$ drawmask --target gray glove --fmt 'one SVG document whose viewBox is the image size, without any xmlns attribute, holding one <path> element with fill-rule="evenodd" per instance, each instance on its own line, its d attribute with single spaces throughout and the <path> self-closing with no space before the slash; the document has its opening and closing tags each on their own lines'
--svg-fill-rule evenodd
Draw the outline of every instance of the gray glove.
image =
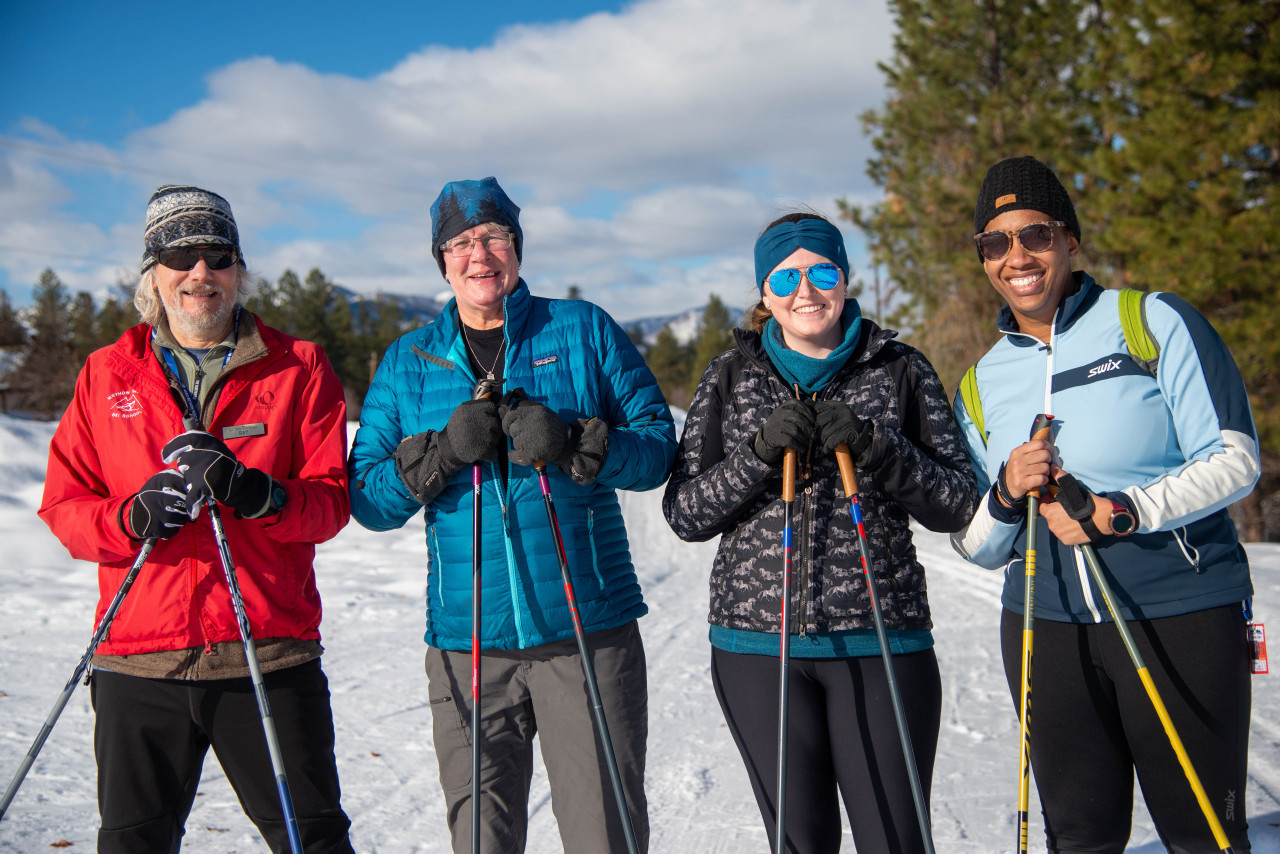
<svg viewBox="0 0 1280 854">
<path fill-rule="evenodd" d="M 442 431 L 426 431 L 403 439 L 393 453 L 397 473 L 412 496 L 420 503 L 426 505 L 442 491 L 448 480 L 465 466 L 496 459 L 503 438 L 496 403 L 488 399 L 477 399 L 465 402 L 456 408 Z"/>
<path fill-rule="evenodd" d="M 556 462 L 570 445 L 571 427 L 553 411 L 541 403 L 528 399 L 522 390 L 517 389 L 510 392 L 503 398 L 502 411 L 502 431 L 512 439 L 512 448 L 509 455 L 511 461 L 520 465 L 531 466 L 538 462 Z"/>
<path fill-rule="evenodd" d="M 561 455 L 554 460 L 555 464 L 576 483 L 583 485 L 591 484 L 598 476 L 609 451 L 608 424 L 600 418 L 581 419 L 570 426 L 570 436 Z"/>
<path fill-rule="evenodd" d="M 464 466 L 497 459 L 499 447 L 503 440 L 498 406 L 492 399 L 483 398 L 467 401 L 456 408 L 449 419 L 444 430 L 436 434 L 442 460 L 452 469 L 446 473 L 451 476 Z"/>
</svg>

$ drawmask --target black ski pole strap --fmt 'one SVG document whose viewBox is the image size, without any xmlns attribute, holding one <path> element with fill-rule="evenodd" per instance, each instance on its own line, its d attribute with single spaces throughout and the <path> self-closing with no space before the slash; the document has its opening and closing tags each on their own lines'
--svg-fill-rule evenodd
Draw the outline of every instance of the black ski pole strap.
<svg viewBox="0 0 1280 854">
<path fill-rule="evenodd" d="M 1093 497 L 1075 477 L 1065 472 L 1057 477 L 1058 491 L 1057 500 L 1069 517 L 1078 522 L 1091 543 L 1102 539 L 1103 534 L 1093 521 L 1092 515 L 1096 506 Z"/>
</svg>

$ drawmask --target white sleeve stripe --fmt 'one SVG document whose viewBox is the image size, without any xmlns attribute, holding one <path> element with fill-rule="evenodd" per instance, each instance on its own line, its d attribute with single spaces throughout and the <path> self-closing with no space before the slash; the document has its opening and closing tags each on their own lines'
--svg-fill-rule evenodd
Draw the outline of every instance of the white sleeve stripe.
<svg viewBox="0 0 1280 854">
<path fill-rule="evenodd" d="M 1131 487 L 1124 492 L 1134 503 L 1141 521 L 1140 532 L 1170 530 L 1207 516 L 1246 496 L 1253 488 L 1260 476 L 1260 462 L 1257 442 L 1252 436 L 1236 431 L 1224 430 L 1221 434 L 1225 450 L 1212 455 L 1206 460 L 1192 461 L 1175 474 L 1165 476 L 1144 487 Z"/>
</svg>

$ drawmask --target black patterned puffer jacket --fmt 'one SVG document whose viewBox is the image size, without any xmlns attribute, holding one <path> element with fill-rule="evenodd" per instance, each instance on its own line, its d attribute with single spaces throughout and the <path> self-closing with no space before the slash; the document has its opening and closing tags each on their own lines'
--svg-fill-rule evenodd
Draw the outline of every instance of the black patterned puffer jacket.
<svg viewBox="0 0 1280 854">
<path fill-rule="evenodd" d="M 794 394 L 772 366 L 757 333 L 735 329 L 738 347 L 714 358 L 703 375 L 690 406 L 674 470 L 664 494 L 664 514 L 676 534 L 686 541 L 704 541 L 723 534 L 711 574 L 710 623 L 733 630 L 779 632 L 783 558 L 783 509 L 780 467 L 771 467 L 756 456 L 751 443 L 769 413 Z M 911 518 L 933 531 L 953 532 L 967 525 L 978 502 L 976 482 L 943 386 L 923 355 L 864 318 L 861 345 L 819 397 L 846 401 L 856 414 L 874 425 L 874 442 L 857 474 L 871 567 L 888 630 L 931 629 L 924 570 L 917 560 L 908 523 Z M 793 626 L 796 633 L 842 631 L 875 627 L 858 552 L 857 534 L 834 457 L 827 459 L 816 445 L 800 458 L 793 518 Z"/>
</svg>

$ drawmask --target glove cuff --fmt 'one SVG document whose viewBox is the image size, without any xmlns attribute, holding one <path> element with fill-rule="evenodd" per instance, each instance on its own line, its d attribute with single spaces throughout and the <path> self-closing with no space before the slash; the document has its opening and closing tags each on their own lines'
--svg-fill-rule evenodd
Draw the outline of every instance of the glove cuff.
<svg viewBox="0 0 1280 854">
<path fill-rule="evenodd" d="M 608 425 L 604 420 L 597 418 L 579 420 L 570 425 L 569 437 L 566 442 L 565 449 L 553 463 L 579 485 L 586 485 L 594 481 L 600 473 L 609 450 Z"/>
<path fill-rule="evenodd" d="M 453 450 L 447 434 L 447 430 L 441 430 L 434 433 L 432 438 L 435 443 L 439 456 L 441 473 L 446 477 L 450 477 L 462 470 L 465 464 Z M 424 448 L 424 457 L 427 452 Z"/>
<path fill-rule="evenodd" d="M 756 456 L 763 462 L 771 467 L 775 467 L 779 465 L 785 452 L 785 448 L 771 449 L 765 441 L 761 432 L 758 432 L 752 443 L 752 448 Z"/>
<path fill-rule="evenodd" d="M 226 502 L 230 506 L 243 518 L 255 518 L 264 515 L 270 504 L 272 486 L 271 477 L 264 471 L 254 468 L 246 468 L 236 481 L 234 488 Z"/>
<path fill-rule="evenodd" d="M 136 536 L 130 529 L 125 519 L 125 509 L 130 507 L 130 512 L 134 502 L 139 493 L 135 494 L 120 504 L 117 511 L 117 523 L 122 532 L 132 541 L 137 542 L 143 542 L 144 538 Z"/>
</svg>

